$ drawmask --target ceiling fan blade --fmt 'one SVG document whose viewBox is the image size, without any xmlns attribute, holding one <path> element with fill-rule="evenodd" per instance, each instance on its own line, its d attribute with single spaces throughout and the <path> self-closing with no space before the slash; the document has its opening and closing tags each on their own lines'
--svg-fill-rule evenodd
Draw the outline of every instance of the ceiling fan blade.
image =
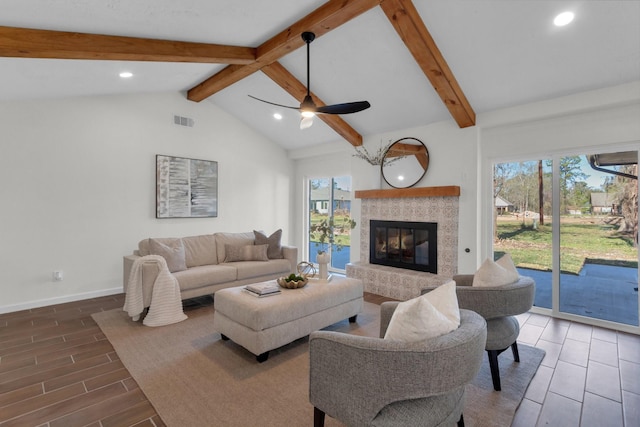
<svg viewBox="0 0 640 427">
<path fill-rule="evenodd" d="M 300 129 L 308 129 L 313 123 L 313 114 L 331 114 L 338 115 L 355 113 L 367 109 L 372 105 L 367 101 L 362 101 L 328 105 L 317 107 L 312 98 L 310 88 L 310 44 L 315 38 L 315 34 L 307 31 L 302 33 L 301 36 L 306 45 L 307 51 L 307 76 L 306 95 L 301 103 L 299 107 L 288 106 L 268 101 L 249 95 L 248 96 L 259 101 L 276 106 L 297 110 L 301 112 L 302 116 L 300 124 Z"/>
<path fill-rule="evenodd" d="M 300 125 L 300 129 L 303 130 L 308 128 L 312 126 L 313 122 L 313 116 L 311 117 L 302 117 L 301 120 Z"/>
<path fill-rule="evenodd" d="M 295 110 L 299 110 L 299 107 L 288 106 L 276 103 L 275 103 L 258 98 L 251 95 L 248 95 L 249 97 L 262 102 L 273 105 L 285 108 L 293 109 Z"/>
<path fill-rule="evenodd" d="M 360 101 L 356 102 L 329 105 L 317 107 L 315 112 L 319 114 L 348 114 L 358 112 L 366 109 L 370 107 L 370 103 L 367 101 Z"/>
</svg>

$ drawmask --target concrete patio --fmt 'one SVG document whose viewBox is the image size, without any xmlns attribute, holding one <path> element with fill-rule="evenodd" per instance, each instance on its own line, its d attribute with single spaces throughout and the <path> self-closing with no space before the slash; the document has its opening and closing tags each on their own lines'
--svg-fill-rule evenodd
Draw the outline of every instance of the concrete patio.
<svg viewBox="0 0 640 427">
<path fill-rule="evenodd" d="M 619 267 L 593 264 L 585 264 L 579 275 L 567 274 L 561 274 L 560 283 L 560 311 L 630 325 L 638 326 L 638 270 L 634 268 Z M 533 277 L 536 282 L 536 294 L 534 306 L 551 309 L 551 290 L 552 272 L 518 268 L 520 275 Z"/>
</svg>

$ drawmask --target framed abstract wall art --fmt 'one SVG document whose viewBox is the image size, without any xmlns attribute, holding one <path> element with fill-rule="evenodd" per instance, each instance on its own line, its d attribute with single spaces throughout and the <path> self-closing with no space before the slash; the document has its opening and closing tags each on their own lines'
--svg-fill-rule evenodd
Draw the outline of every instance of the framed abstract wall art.
<svg viewBox="0 0 640 427">
<path fill-rule="evenodd" d="M 217 217 L 218 203 L 218 162 L 212 161 L 160 155 L 156 155 L 156 218 L 180 218 Z"/>
</svg>

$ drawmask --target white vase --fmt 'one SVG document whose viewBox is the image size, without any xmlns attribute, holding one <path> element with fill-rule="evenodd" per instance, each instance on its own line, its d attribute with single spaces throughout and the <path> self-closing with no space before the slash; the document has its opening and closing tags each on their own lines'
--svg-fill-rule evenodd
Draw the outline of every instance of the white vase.
<svg viewBox="0 0 640 427">
<path fill-rule="evenodd" d="M 327 251 L 317 255 L 316 259 L 318 263 L 319 267 L 319 278 L 322 280 L 326 280 L 328 277 L 328 264 L 330 261 L 330 255 Z"/>
<path fill-rule="evenodd" d="M 383 184 L 384 180 L 381 173 L 381 165 L 369 165 L 369 174 L 370 180 L 367 184 L 366 189 L 379 189 L 383 188 Z"/>
<path fill-rule="evenodd" d="M 373 190 L 380 189 L 383 180 L 382 178 L 380 165 L 372 165 L 365 161 L 357 160 L 357 163 L 354 163 L 354 172 L 352 172 L 353 178 L 352 184 L 354 188 L 365 190 Z"/>
</svg>

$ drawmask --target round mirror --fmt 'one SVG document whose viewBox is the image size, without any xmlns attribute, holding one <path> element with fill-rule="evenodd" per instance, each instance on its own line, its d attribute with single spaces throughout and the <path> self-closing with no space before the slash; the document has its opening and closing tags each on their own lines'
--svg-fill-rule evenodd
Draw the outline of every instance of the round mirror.
<svg viewBox="0 0 640 427">
<path fill-rule="evenodd" d="M 429 154 L 425 145 L 419 140 L 415 138 L 403 138 L 396 141 L 389 147 L 384 156 L 381 166 L 381 172 L 384 179 L 391 187 L 398 188 L 407 188 L 416 184 L 426 173 L 429 163 Z"/>
</svg>

